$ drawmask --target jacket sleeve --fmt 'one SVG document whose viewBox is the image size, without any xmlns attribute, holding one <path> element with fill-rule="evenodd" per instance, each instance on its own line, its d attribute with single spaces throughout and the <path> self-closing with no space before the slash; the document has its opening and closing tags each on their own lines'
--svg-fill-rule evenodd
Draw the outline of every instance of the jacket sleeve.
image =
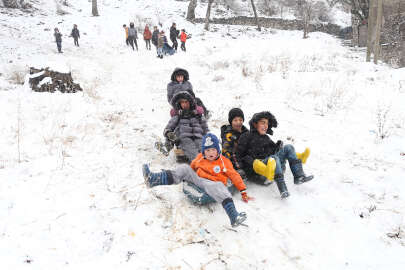
<svg viewBox="0 0 405 270">
<path fill-rule="evenodd" d="M 249 134 L 248 132 L 246 133 L 241 135 L 240 140 L 239 138 L 238 144 L 236 150 L 236 159 L 239 164 L 241 164 L 245 163 L 252 167 L 253 167 L 253 164 L 254 158 L 249 155 L 248 153 L 249 141 Z"/>
<path fill-rule="evenodd" d="M 208 127 L 206 118 L 202 115 L 201 114 L 200 124 L 201 122 L 201 127 L 203 131 L 203 135 L 205 135 L 209 132 L 209 128 Z"/>
<path fill-rule="evenodd" d="M 167 99 L 169 103 L 170 103 L 173 96 L 174 88 L 172 84 L 173 83 L 168 83 L 167 88 Z"/>
<path fill-rule="evenodd" d="M 231 157 L 231 146 L 230 141 L 226 138 L 226 134 L 225 130 L 226 126 L 222 126 L 224 127 L 221 127 L 221 136 L 222 148 L 222 152 L 224 156 L 230 159 Z"/>
<path fill-rule="evenodd" d="M 169 121 L 164 130 L 164 131 L 163 135 L 165 136 L 167 132 L 172 131 L 174 131 L 178 124 L 179 120 L 179 116 L 177 115 L 176 115 L 172 117 Z"/>
<path fill-rule="evenodd" d="M 224 162 L 226 167 L 226 174 L 227 176 L 239 191 L 243 191 L 246 190 L 246 186 L 243 181 L 243 180 L 240 175 L 236 171 L 233 167 L 233 166 L 230 160 L 226 158 L 224 158 Z"/>
</svg>

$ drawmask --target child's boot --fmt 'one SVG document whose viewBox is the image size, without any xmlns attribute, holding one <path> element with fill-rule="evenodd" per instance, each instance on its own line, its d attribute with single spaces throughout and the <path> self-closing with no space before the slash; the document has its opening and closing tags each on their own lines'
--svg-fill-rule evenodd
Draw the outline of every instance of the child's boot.
<svg viewBox="0 0 405 270">
<path fill-rule="evenodd" d="M 222 203 L 222 205 L 230 219 L 231 225 L 232 227 L 236 227 L 240 225 L 246 220 L 247 216 L 245 212 L 238 213 L 236 209 L 233 200 L 230 198 L 226 198 Z"/>
<path fill-rule="evenodd" d="M 305 148 L 305 151 L 301 153 L 296 153 L 298 159 L 302 161 L 303 164 L 305 164 L 310 154 L 310 150 L 309 148 Z"/>
<path fill-rule="evenodd" d="M 280 193 L 281 198 L 287 198 L 289 195 L 289 193 L 286 185 L 284 180 L 284 176 L 281 174 L 277 174 L 276 173 L 274 181 L 275 180 Z"/>
<path fill-rule="evenodd" d="M 276 163 L 274 159 L 273 158 L 269 158 L 267 162 L 267 165 L 262 162 L 261 160 L 257 159 L 254 160 L 253 165 L 253 170 L 258 174 L 266 177 L 270 181 L 274 179 L 274 174 L 276 166 Z"/>
<path fill-rule="evenodd" d="M 169 185 L 173 184 L 173 177 L 170 171 L 166 170 L 163 170 L 159 173 L 154 173 L 150 172 L 149 165 L 145 164 L 142 166 L 143 176 L 145 180 L 145 184 L 150 188 L 158 185 Z"/>
<path fill-rule="evenodd" d="M 306 176 L 303 170 L 302 164 L 301 160 L 298 160 L 290 162 L 290 166 L 292 173 L 294 177 L 294 184 L 298 185 L 309 181 L 313 179 L 315 177 L 312 175 Z"/>
</svg>

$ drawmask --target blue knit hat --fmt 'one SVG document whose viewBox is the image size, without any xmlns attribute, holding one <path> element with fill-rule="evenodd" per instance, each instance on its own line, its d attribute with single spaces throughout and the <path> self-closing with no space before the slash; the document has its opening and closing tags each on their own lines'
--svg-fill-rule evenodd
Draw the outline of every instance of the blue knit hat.
<svg viewBox="0 0 405 270">
<path fill-rule="evenodd" d="M 208 133 L 203 137 L 202 142 L 202 146 L 201 151 L 204 156 L 204 150 L 211 148 L 215 148 L 218 152 L 218 156 L 221 152 L 221 151 L 218 138 L 213 134 L 212 133 Z"/>
</svg>

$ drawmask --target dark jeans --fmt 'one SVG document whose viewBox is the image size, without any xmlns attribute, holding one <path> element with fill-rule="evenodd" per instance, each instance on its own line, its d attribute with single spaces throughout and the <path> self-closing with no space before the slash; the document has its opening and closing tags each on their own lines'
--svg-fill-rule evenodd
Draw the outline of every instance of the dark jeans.
<svg viewBox="0 0 405 270">
<path fill-rule="evenodd" d="M 181 42 L 181 49 L 184 51 L 186 51 L 185 42 Z"/>
<path fill-rule="evenodd" d="M 178 45 L 178 43 L 176 39 L 173 39 L 171 40 L 173 44 L 172 47 L 173 49 L 177 51 Z"/>
<path fill-rule="evenodd" d="M 137 39 L 135 37 L 129 36 L 128 39 L 131 46 L 134 51 L 134 43 L 137 51 L 138 50 Z"/>
<path fill-rule="evenodd" d="M 78 39 L 79 38 L 74 38 L 74 44 L 75 46 L 79 46 Z"/>
<path fill-rule="evenodd" d="M 149 40 L 145 40 L 146 45 L 146 49 L 149 50 L 151 50 L 151 41 Z"/>
<path fill-rule="evenodd" d="M 129 38 L 126 38 L 126 45 L 129 46 Z"/>
<path fill-rule="evenodd" d="M 61 40 L 60 42 L 56 42 L 57 46 L 58 52 L 61 52 L 62 44 Z"/>
</svg>

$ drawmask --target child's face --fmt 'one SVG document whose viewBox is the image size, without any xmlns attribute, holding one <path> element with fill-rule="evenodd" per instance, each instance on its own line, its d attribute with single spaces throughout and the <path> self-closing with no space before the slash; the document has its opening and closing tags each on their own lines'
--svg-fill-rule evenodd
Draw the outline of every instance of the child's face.
<svg viewBox="0 0 405 270">
<path fill-rule="evenodd" d="M 180 101 L 180 105 L 183 111 L 184 110 L 189 110 L 190 108 L 190 104 L 188 100 L 186 99 L 181 99 Z"/>
<path fill-rule="evenodd" d="M 255 126 L 257 130 L 260 135 L 265 135 L 267 133 L 268 125 L 268 119 L 260 119 L 255 125 Z"/>
<path fill-rule="evenodd" d="M 231 124 L 232 125 L 232 129 L 235 130 L 240 131 L 243 125 L 243 121 L 244 122 L 242 117 L 234 117 Z"/>
<path fill-rule="evenodd" d="M 216 148 L 209 148 L 204 150 L 204 155 L 206 159 L 210 161 L 214 161 L 218 156 L 218 150 L 217 152 Z"/>
<path fill-rule="evenodd" d="M 176 78 L 177 82 L 183 82 L 184 80 L 184 76 L 182 75 L 176 75 Z"/>
</svg>

